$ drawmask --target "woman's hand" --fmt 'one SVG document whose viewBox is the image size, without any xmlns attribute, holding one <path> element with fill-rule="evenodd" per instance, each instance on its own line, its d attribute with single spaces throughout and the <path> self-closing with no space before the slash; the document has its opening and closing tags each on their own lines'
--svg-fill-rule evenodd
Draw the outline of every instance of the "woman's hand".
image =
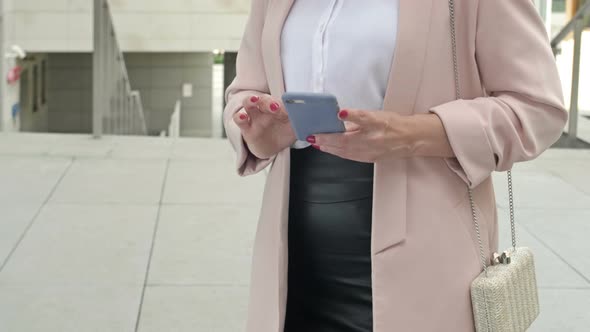
<svg viewBox="0 0 590 332">
<path fill-rule="evenodd" d="M 235 114 L 232 118 L 241 130 L 243 138 L 252 154 L 261 159 L 267 159 L 275 155 L 286 148 L 290 147 L 296 140 L 296 137 L 291 126 L 288 116 L 281 102 L 273 99 L 271 96 L 265 95 L 259 96 L 250 96 L 244 99 L 242 103 L 243 109 Z"/>
<path fill-rule="evenodd" d="M 357 110 L 342 110 L 339 114 L 339 118 L 344 121 L 347 129 L 346 133 L 336 134 L 320 134 L 308 137 L 308 142 L 312 143 L 316 149 L 347 159 L 363 162 L 376 162 L 383 158 L 404 158 L 414 156 L 443 157 L 450 157 L 454 156 L 441 120 L 435 114 L 422 114 L 406 116 L 393 112 Z"/>
</svg>

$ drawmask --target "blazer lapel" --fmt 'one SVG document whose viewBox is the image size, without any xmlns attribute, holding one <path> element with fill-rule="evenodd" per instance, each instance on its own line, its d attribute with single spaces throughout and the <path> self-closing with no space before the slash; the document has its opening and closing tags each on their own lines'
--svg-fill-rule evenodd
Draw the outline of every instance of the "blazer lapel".
<svg viewBox="0 0 590 332">
<path fill-rule="evenodd" d="M 295 0 L 275 0 L 270 2 L 267 12 L 271 14 L 266 20 L 262 36 L 263 54 L 268 83 L 272 94 L 279 97 L 285 92 L 285 87 L 281 57 L 281 37 L 283 28 L 285 21 Z"/>
<path fill-rule="evenodd" d="M 417 95 L 421 80 L 428 42 L 433 0 L 400 0 L 397 43 L 384 103 L 384 110 L 409 115 L 413 113 Z M 406 224 L 407 174 L 408 170 L 406 161 L 397 159 L 385 159 L 375 164 L 375 177 L 374 192 L 372 253 L 376 255 L 402 242 L 406 237 Z"/>
<path fill-rule="evenodd" d="M 400 9 L 399 14 L 397 42 L 384 102 L 384 109 L 388 111 L 393 111 L 405 114 L 412 114 L 422 75 L 430 28 L 432 4 L 433 0 L 400 0 Z"/>
</svg>

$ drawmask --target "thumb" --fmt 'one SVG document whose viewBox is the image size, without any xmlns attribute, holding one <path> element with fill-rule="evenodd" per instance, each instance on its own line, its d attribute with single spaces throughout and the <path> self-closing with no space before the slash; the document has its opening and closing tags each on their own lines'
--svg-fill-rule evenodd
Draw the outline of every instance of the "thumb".
<svg viewBox="0 0 590 332">
<path fill-rule="evenodd" d="M 345 109 L 340 111 L 338 115 L 341 120 L 351 122 L 356 124 L 362 127 L 365 127 L 373 123 L 373 118 L 369 111 L 364 110 L 350 109 Z"/>
</svg>

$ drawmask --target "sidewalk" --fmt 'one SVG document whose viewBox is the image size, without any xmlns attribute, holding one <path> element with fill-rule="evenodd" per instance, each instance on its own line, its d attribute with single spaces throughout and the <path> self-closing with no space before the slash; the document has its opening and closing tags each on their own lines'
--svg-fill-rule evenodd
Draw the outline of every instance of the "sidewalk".
<svg viewBox="0 0 590 332">
<path fill-rule="evenodd" d="M 264 182 L 264 174 L 240 179 L 234 172 L 234 156 L 228 143 L 221 140 L 191 139 L 172 140 L 140 137 L 109 137 L 96 141 L 84 135 L 0 134 L 0 332 L 129 332 L 133 331 L 150 332 L 242 332 L 246 313 L 251 250 Z M 532 247 L 536 255 L 543 314 L 530 331 L 590 331 L 590 151 L 552 150 L 536 161 L 518 166 L 514 171 L 519 243 Z M 495 178 L 505 248 L 510 240 L 504 174 L 498 174 Z"/>
</svg>

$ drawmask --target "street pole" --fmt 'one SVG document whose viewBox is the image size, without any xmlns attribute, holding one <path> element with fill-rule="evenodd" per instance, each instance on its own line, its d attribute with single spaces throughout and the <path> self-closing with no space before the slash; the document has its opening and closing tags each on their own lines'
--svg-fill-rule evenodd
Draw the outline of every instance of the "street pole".
<svg viewBox="0 0 590 332">
<path fill-rule="evenodd" d="M 570 140 L 576 140 L 578 131 L 579 95 L 580 70 L 581 58 L 581 51 L 582 33 L 586 23 L 586 22 L 583 16 L 575 21 L 574 32 L 574 43 L 572 77 L 571 97 L 568 133 Z"/>
</svg>

